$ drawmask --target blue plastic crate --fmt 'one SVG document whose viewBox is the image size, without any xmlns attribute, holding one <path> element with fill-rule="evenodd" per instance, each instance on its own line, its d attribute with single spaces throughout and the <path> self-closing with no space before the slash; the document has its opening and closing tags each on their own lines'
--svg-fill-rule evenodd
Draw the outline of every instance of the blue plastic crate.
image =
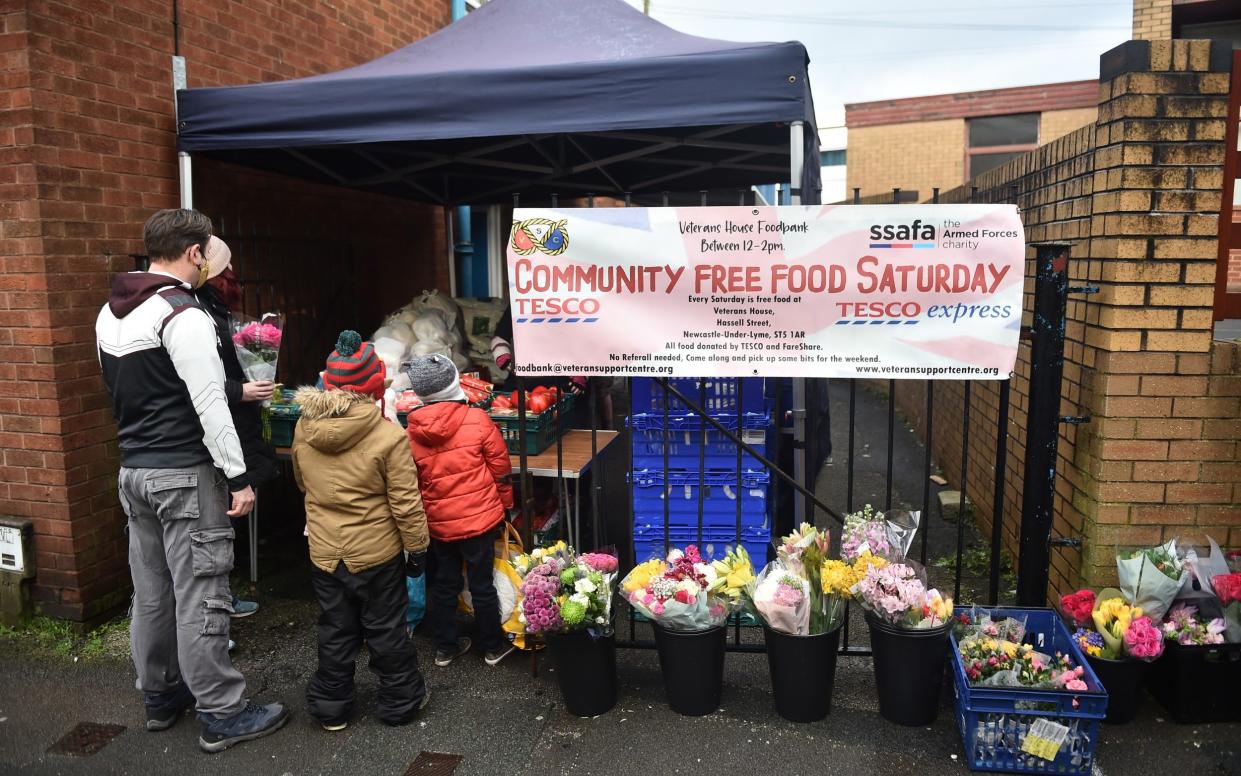
<svg viewBox="0 0 1241 776">
<path fill-rule="evenodd" d="M 769 529 L 768 495 L 769 475 L 764 471 L 745 471 L 739 481 L 735 472 L 705 472 L 701 478 L 697 471 L 673 471 L 666 477 L 662 471 L 638 470 L 633 475 L 633 491 L 634 525 L 655 525 L 662 529 L 666 503 L 670 525 L 697 527 L 700 496 L 704 527 L 735 529 L 737 518 L 737 505 L 740 500 L 742 527 Z"/>
<path fill-rule="evenodd" d="M 635 562 L 640 563 L 652 558 L 663 558 L 666 554 L 666 547 L 683 548 L 689 544 L 697 544 L 704 559 L 711 560 L 722 558 L 729 549 L 737 545 L 737 536 L 734 529 L 703 529 L 701 542 L 696 528 L 683 528 L 673 527 L 670 532 L 670 545 L 665 545 L 663 529 L 662 525 L 655 527 L 635 526 L 633 532 Z M 761 568 L 766 564 L 770 545 L 770 530 L 751 528 L 742 530 L 741 542 L 747 551 L 756 570 Z"/>
<path fill-rule="evenodd" d="M 702 388 L 706 393 L 706 411 L 712 413 L 737 413 L 737 378 L 710 377 L 706 378 L 668 378 L 669 384 L 696 404 L 700 401 Z M 665 390 L 653 378 L 633 378 L 631 382 L 631 411 L 635 413 L 663 411 Z M 763 378 L 740 378 L 742 382 L 741 411 L 760 413 L 764 412 L 766 403 Z M 688 408 L 669 393 L 668 399 L 670 411 L 684 411 Z"/>
<path fill-rule="evenodd" d="M 1026 618 L 1026 641 L 1045 654 L 1065 653 L 1078 665 L 1085 666 L 1083 678 L 1089 691 L 1078 692 L 996 687 L 971 687 L 966 678 L 955 635 L 952 639 L 955 711 L 970 770 L 1020 773 L 1091 774 L 1097 747 L 1100 723 L 1106 714 L 1108 698 L 1105 690 L 1078 648 L 1066 626 L 1054 610 L 1039 608 L 995 608 L 987 611 L 994 617 Z M 1069 727 L 1069 733 L 1054 761 L 1048 761 L 1020 751 L 1030 725 L 1040 718 L 1046 718 Z"/>
<path fill-rule="evenodd" d="M 708 468 L 737 468 L 738 445 L 695 413 L 672 413 L 666 419 L 662 412 L 636 414 L 627 419 L 631 430 L 632 469 L 697 468 L 700 464 Z M 767 413 L 747 413 L 742 416 L 740 434 L 741 440 L 761 455 L 766 455 L 767 430 L 770 423 Z M 736 435 L 738 431 L 737 415 L 717 413 L 711 417 Z M 759 469 L 763 466 L 755 457 L 742 450 L 741 469 Z M 669 430 L 664 432 L 665 420 Z"/>
</svg>

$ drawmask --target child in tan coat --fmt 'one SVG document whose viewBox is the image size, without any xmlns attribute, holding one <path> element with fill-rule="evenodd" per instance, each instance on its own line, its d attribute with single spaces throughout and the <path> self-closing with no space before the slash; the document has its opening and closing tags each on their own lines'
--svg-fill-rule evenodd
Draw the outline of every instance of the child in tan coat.
<svg viewBox="0 0 1241 776">
<path fill-rule="evenodd" d="M 418 667 L 416 651 L 404 624 L 407 601 L 405 578 L 421 576 L 428 543 L 427 526 L 415 468 L 403 430 L 383 418 L 375 402 L 384 393 L 384 365 L 355 331 L 344 331 L 324 371 L 325 390 L 303 388 L 294 396 L 302 411 L 291 452 L 298 487 L 304 491 L 313 586 L 322 612 L 317 625 L 319 665 L 307 688 L 308 711 L 328 730 L 344 729 L 353 710 L 355 660 L 364 640 L 370 651 L 370 669 L 379 675 L 377 717 L 388 725 L 406 725 L 430 698 Z"/>
</svg>

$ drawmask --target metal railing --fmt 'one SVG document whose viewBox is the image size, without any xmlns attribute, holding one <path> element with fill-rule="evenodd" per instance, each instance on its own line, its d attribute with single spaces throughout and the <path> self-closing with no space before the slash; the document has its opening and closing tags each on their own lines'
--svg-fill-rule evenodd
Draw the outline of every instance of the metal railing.
<svg viewBox="0 0 1241 776">
<path fill-rule="evenodd" d="M 1023 332 L 1033 340 L 1029 412 L 1025 428 L 1014 432 L 1027 434 L 1022 516 L 1020 521 L 1019 602 L 1041 606 L 1046 589 L 1059 422 L 1059 365 L 1063 363 L 1064 321 L 1068 251 L 1065 246 L 1040 246 L 1033 332 Z M 760 451 L 746 441 L 740 419 L 747 386 L 742 378 L 734 378 L 738 422 L 735 430 L 711 415 L 704 383 L 700 381 L 697 396 L 661 378 L 655 381 L 662 393 L 664 473 L 670 472 L 671 403 L 678 402 L 678 412 L 689 412 L 699 421 L 698 476 L 705 483 L 707 438 L 712 432 L 734 444 L 737 487 L 734 542 L 743 541 L 744 523 L 740 484 L 745 473 L 742 457 L 748 457 L 770 473 L 776 493 L 799 492 L 805 507 L 801 520 L 814 523 L 821 518 L 839 523 L 858 508 L 858 430 L 859 380 L 807 380 L 808 395 L 847 389 L 846 448 L 843 498 L 836 502 L 819 492 L 820 464 L 831 444 L 830 423 L 822 432 L 806 434 L 808 464 L 801 482 L 781 464 L 793 442 L 782 422 L 791 410 L 782 406 L 779 389 L 772 393 L 772 421 L 777 431 L 771 449 Z M 1009 470 L 1010 407 L 1013 402 L 1011 377 L 994 381 L 994 414 L 979 408 L 972 382 L 951 383 L 961 388 L 960 467 L 956 485 L 961 495 L 951 556 L 953 598 L 960 603 L 964 570 L 970 482 L 975 439 L 993 439 L 990 534 L 987 551 L 985 600 L 970 603 L 999 603 L 1005 554 L 1006 492 Z M 937 380 L 921 381 L 925 396 L 921 465 L 921 516 L 916 557 L 926 567 L 930 545 L 938 536 L 932 520 L 932 476 L 937 472 L 934 451 L 939 435 L 958 431 L 936 422 L 936 410 L 945 406 L 945 394 L 936 392 Z M 885 478 L 881 489 L 884 512 L 895 506 L 898 380 L 887 380 Z M 609 544 L 600 506 L 615 506 L 605 495 L 605 479 L 597 467 L 592 474 L 590 539 L 594 546 Z M 523 430 L 521 439 L 520 470 L 523 538 L 528 548 L 532 542 L 528 460 Z M 638 563 L 633 540 L 635 482 L 628 463 L 626 517 L 629 558 Z M 638 637 L 639 619 L 627 606 L 627 630 L 617 645 L 635 648 L 653 648 L 654 640 Z M 762 640 L 744 639 L 741 617 L 734 617 L 729 651 L 764 651 Z M 588 391 L 592 460 L 598 455 L 598 421 L 595 390 Z M 870 649 L 850 641 L 850 617 L 845 618 L 840 649 L 843 654 L 867 655 Z M 705 487 L 698 486 L 696 535 L 700 544 L 704 538 Z M 665 548 L 672 544 L 671 508 L 667 497 L 663 500 L 663 533 Z M 564 477 L 561 434 L 556 433 L 557 476 Z M 525 417 L 524 380 L 518 378 L 518 416 Z M 779 538 L 783 515 L 774 515 L 772 539 Z M 908 202 L 899 190 L 892 191 L 892 203 Z M 757 572 L 765 559 L 753 558 Z M 742 191 L 738 201 L 745 205 L 747 192 Z M 854 203 L 861 203 L 860 192 L 854 191 Z M 700 203 L 705 206 L 708 194 L 702 191 Z M 939 190 L 935 188 L 932 202 L 938 202 Z M 772 498 L 777 510 L 782 499 Z M 886 381 L 864 381 L 881 386 Z M 554 194 L 550 206 L 559 204 Z"/>
</svg>

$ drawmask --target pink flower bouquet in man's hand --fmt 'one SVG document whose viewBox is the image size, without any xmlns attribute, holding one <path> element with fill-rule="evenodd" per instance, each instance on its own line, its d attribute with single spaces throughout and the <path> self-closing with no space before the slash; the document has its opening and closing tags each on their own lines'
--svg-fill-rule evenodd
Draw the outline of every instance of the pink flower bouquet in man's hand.
<svg viewBox="0 0 1241 776">
<path fill-rule="evenodd" d="M 275 381 L 277 362 L 282 340 L 283 318 L 280 314 L 267 313 L 258 321 L 239 315 L 234 315 L 232 340 L 237 352 L 238 359 L 248 380 L 253 381 Z"/>
</svg>

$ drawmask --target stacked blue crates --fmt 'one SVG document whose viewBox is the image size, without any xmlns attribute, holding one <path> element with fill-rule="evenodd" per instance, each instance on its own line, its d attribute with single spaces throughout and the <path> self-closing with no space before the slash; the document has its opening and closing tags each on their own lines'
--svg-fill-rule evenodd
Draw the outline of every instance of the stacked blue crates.
<svg viewBox="0 0 1241 776">
<path fill-rule="evenodd" d="M 771 534 L 769 495 L 770 474 L 759 461 L 743 450 L 739 477 L 736 444 L 681 402 L 669 395 L 666 416 L 663 391 L 653 378 L 634 378 L 631 383 L 631 449 L 635 563 L 665 554 L 665 506 L 668 514 L 668 544 L 678 547 L 697 542 L 705 558 L 718 558 L 737 542 L 737 504 L 741 505 L 741 541 L 759 568 L 766 560 Z M 671 378 L 668 382 L 695 404 L 701 402 L 714 419 L 759 453 L 766 456 L 767 435 L 771 424 L 762 378 L 743 378 L 739 403 L 736 378 Z M 698 530 L 701 498 L 702 533 Z"/>
</svg>

